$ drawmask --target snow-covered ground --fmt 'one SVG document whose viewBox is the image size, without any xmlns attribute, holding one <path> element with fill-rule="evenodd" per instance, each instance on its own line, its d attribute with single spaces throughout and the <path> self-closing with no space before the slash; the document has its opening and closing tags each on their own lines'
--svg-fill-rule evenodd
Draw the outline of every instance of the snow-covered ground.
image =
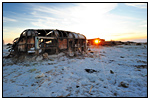
<svg viewBox="0 0 150 100">
<path fill-rule="evenodd" d="M 12 60 L 3 58 L 3 97 L 147 97 L 147 86 L 148 88 L 147 79 L 147 46 L 145 45 L 138 46 L 124 45 L 118 45 L 120 46 L 106 47 L 102 46 L 98 47 L 91 47 L 92 52 L 87 55 L 75 57 L 73 58 L 69 58 L 62 54 L 57 57 L 49 57 L 49 59 L 42 60 L 36 61 L 29 61 L 25 60 L 24 62 L 20 62 L 14 59 Z M 9 54 L 8 53 L 5 46 L 3 49 L 3 55 Z"/>
</svg>

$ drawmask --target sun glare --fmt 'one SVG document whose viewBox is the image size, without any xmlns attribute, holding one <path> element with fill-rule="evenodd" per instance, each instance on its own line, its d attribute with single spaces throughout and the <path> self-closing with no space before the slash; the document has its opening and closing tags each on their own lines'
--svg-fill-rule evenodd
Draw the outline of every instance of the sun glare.
<svg viewBox="0 0 150 100">
<path fill-rule="evenodd" d="M 95 42 L 97 45 L 100 41 L 96 39 Z"/>
</svg>

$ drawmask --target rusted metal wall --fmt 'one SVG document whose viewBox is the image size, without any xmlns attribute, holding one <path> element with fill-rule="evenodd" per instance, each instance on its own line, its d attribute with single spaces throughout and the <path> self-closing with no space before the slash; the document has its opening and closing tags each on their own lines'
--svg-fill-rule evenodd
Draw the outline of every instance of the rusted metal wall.
<svg viewBox="0 0 150 100">
<path fill-rule="evenodd" d="M 28 49 L 29 49 L 33 47 L 34 47 L 35 42 L 34 37 L 30 37 L 27 39 Z"/>
<path fill-rule="evenodd" d="M 21 51 L 26 51 L 26 44 L 25 46 L 26 42 L 26 38 L 22 38 L 22 39 L 23 40 L 19 41 L 18 46 L 18 50 Z M 33 37 L 29 37 L 28 39 L 27 37 L 27 46 L 28 44 L 27 48 L 29 49 L 35 46 L 34 45 L 35 42 Z"/>
<path fill-rule="evenodd" d="M 67 39 L 58 39 L 59 45 L 59 49 L 67 49 Z"/>
<path fill-rule="evenodd" d="M 26 39 L 24 38 L 22 38 L 20 42 L 18 44 L 18 51 L 25 51 L 26 49 L 25 50 L 26 45 L 25 47 Z"/>
</svg>

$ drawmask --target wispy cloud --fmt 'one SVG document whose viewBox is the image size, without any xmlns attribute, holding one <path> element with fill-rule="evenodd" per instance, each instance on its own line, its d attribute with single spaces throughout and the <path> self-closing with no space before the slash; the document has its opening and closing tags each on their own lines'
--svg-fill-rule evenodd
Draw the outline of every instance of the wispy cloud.
<svg viewBox="0 0 150 100">
<path fill-rule="evenodd" d="M 143 27 L 147 28 L 147 25 L 145 23 L 144 25 L 140 25 L 139 27 Z"/>
<path fill-rule="evenodd" d="M 147 21 L 142 21 L 139 26 L 140 27 L 147 28 Z"/>
<path fill-rule="evenodd" d="M 147 8 L 147 4 L 145 3 L 125 3 L 126 5 L 135 7 L 140 8 Z"/>
<path fill-rule="evenodd" d="M 11 21 L 12 22 L 16 22 L 18 20 L 6 17 L 3 17 L 3 22 L 7 22 Z"/>
<path fill-rule="evenodd" d="M 72 6 L 62 8 L 58 6 L 56 7 L 52 6 L 32 5 L 32 12 L 31 10 L 32 17 L 34 17 L 37 19 L 33 21 L 32 20 L 31 24 L 38 27 L 42 28 L 46 28 L 61 29 L 68 30 L 72 31 L 79 32 L 86 35 L 88 39 L 89 38 L 93 38 L 98 36 L 106 39 L 107 38 L 109 39 L 109 36 L 111 36 L 111 34 L 122 33 L 123 29 L 125 34 L 126 33 L 130 31 L 133 32 L 135 29 L 136 23 L 132 23 L 131 21 L 139 20 L 138 18 L 116 15 L 108 13 L 119 5 L 116 3 L 109 3 L 111 4 L 106 3 L 90 4 L 80 3 L 82 4 L 76 4 Z M 92 36 L 90 35 L 93 33 L 94 33 Z M 134 26 L 133 28 L 131 27 Z"/>
<path fill-rule="evenodd" d="M 110 36 L 118 36 L 131 35 L 136 35 L 136 33 L 116 33 L 118 34 L 113 34 Z"/>
<path fill-rule="evenodd" d="M 82 28 L 86 26 L 88 26 L 88 28 L 94 24 L 101 24 L 105 21 L 101 18 L 105 18 L 105 14 L 106 14 L 117 6 L 117 4 L 106 4 L 104 3 L 100 4 L 77 4 L 71 7 L 66 7 L 62 9 L 63 8 L 56 7 L 58 8 L 52 7 L 34 6 L 33 5 L 33 10 L 31 14 L 38 19 L 38 20 L 31 23 L 38 26 L 43 26 L 42 22 L 43 23 L 47 26 L 48 23 L 48 26 L 56 26 L 57 24 L 57 27 L 61 26 L 62 28 L 67 27 L 74 27 L 78 28 L 78 27 Z"/>
<path fill-rule="evenodd" d="M 119 4 L 115 3 L 72 3 L 66 4 L 68 3 L 60 4 L 55 4 L 51 3 L 45 4 L 36 3 L 38 4 L 31 3 L 30 4 L 26 4 L 27 7 L 23 7 L 26 9 L 21 9 L 21 11 L 20 12 L 16 12 L 10 16 L 7 16 L 9 15 L 3 17 L 3 22 L 10 22 L 5 24 L 5 28 L 7 26 L 13 27 L 11 26 L 14 25 L 14 27 L 18 27 L 18 26 L 22 28 L 18 34 L 24 30 L 24 29 L 31 28 L 36 28 L 59 29 L 71 31 L 78 32 L 85 35 L 88 38 L 96 38 L 98 37 L 103 38 L 107 40 L 114 39 L 117 37 L 123 37 L 124 35 L 131 36 L 138 35 L 138 32 L 144 31 L 144 33 L 146 33 L 145 29 L 146 25 L 146 20 L 141 17 L 131 16 L 127 14 L 128 15 L 121 15 L 122 12 L 117 13 L 117 14 L 112 12 L 113 10 L 115 11 L 119 11 L 116 9 L 121 9 L 119 8 Z M 140 8 L 144 8 L 144 4 L 128 3 L 125 5 L 131 6 L 135 6 Z M 138 13 L 139 9 L 137 7 L 137 10 L 135 9 Z M 5 33 L 11 33 L 6 31 L 5 29 Z M 136 34 L 128 34 L 127 33 L 134 33 Z M 130 10 L 126 9 L 124 9 L 128 11 Z M 125 33 L 127 34 L 122 34 L 121 33 Z M 15 21 L 16 26 L 14 24 Z"/>
<path fill-rule="evenodd" d="M 37 20 L 36 21 L 32 21 L 31 24 L 33 24 L 35 26 L 43 28 L 48 28 L 59 29 L 68 30 L 72 31 L 79 32 L 82 34 L 88 34 L 87 37 L 89 38 L 92 36 L 88 36 L 93 32 L 94 33 L 93 38 L 98 36 L 100 33 L 100 35 L 104 34 L 109 31 L 109 32 L 110 34 L 110 30 L 108 28 L 108 27 L 111 28 L 113 23 L 115 22 L 115 20 L 111 20 L 112 18 L 110 18 L 114 15 L 111 16 L 108 12 L 116 8 L 118 4 L 116 3 L 109 3 L 111 4 L 105 3 L 101 3 L 95 4 L 97 3 L 91 4 L 89 3 L 85 4 L 80 3 L 82 4 L 80 4 L 74 4 L 73 6 L 67 7 L 62 8 L 58 6 L 56 7 L 48 6 L 50 7 L 38 5 L 40 6 L 38 6 L 32 5 L 32 11 L 31 13 L 33 18 L 34 16 Z M 114 16 L 114 17 L 116 18 L 116 16 Z M 104 28 L 101 28 L 102 27 Z"/>
</svg>

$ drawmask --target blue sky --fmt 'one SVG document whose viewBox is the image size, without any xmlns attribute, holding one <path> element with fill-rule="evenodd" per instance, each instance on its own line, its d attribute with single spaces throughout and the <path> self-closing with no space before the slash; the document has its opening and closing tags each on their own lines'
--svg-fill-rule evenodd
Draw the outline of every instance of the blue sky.
<svg viewBox="0 0 150 100">
<path fill-rule="evenodd" d="M 58 29 L 72 31 L 77 32 L 83 34 L 88 38 L 98 38 L 96 37 L 102 38 L 108 40 L 134 41 L 138 41 L 145 42 L 147 38 L 147 4 L 141 3 L 3 3 L 3 37 L 4 41 L 9 42 L 13 41 L 14 38 L 19 37 L 21 32 L 26 29 Z"/>
</svg>

